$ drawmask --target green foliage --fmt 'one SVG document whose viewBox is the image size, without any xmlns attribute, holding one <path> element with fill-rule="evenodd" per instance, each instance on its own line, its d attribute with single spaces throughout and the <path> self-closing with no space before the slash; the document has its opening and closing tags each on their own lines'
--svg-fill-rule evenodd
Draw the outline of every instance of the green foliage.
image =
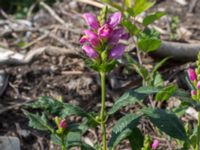
<svg viewBox="0 0 200 150">
<path fill-rule="evenodd" d="M 176 31 L 178 27 L 180 22 L 180 18 L 177 16 L 172 16 L 172 19 L 170 23 L 170 30 L 171 28 L 170 38 L 171 40 L 175 40 L 177 38 L 177 34 Z"/>
<path fill-rule="evenodd" d="M 132 58 L 128 55 L 126 55 L 126 58 L 129 64 L 128 68 L 129 67 L 134 68 L 137 73 L 141 76 L 146 84 L 146 85 L 154 87 L 160 87 L 158 86 L 162 87 L 164 82 L 163 81 L 162 77 L 158 71 L 158 70 L 169 58 L 170 57 L 165 58 L 162 60 L 157 64 L 155 66 L 151 71 L 148 70 L 143 66 L 137 62 Z"/>
<path fill-rule="evenodd" d="M 134 7 L 133 8 L 134 16 L 136 16 L 141 13 L 147 10 L 152 7 L 155 3 L 155 1 L 143 0 L 134 0 Z"/>
<path fill-rule="evenodd" d="M 39 97 L 39 99 L 34 102 L 27 105 L 28 106 L 34 109 L 40 109 L 50 112 L 52 114 L 59 114 L 61 109 L 62 109 L 63 106 L 63 102 L 57 100 L 50 97 L 44 96 L 43 97 Z"/>
<path fill-rule="evenodd" d="M 177 89 L 177 87 L 173 85 L 170 85 L 166 87 L 161 91 L 157 93 L 155 98 L 156 98 L 157 101 L 164 100 L 162 101 L 167 100 L 175 93 L 175 92 Z"/>
<path fill-rule="evenodd" d="M 69 132 L 65 138 L 65 146 L 66 144 L 68 149 L 75 147 L 80 147 L 81 149 L 82 150 L 95 150 L 94 148 L 89 145 L 85 143 L 81 140 L 81 133 L 79 132 Z M 51 136 L 51 140 L 52 140 L 54 144 L 61 146 L 62 146 L 61 138 L 57 135 L 53 134 Z"/>
<path fill-rule="evenodd" d="M 115 125 L 112 130 L 112 132 L 116 133 L 116 134 L 124 130 L 126 127 L 131 126 L 136 126 L 139 122 L 139 118 L 140 120 L 141 115 L 134 114 L 130 113 L 132 114 L 128 114 L 124 116 L 120 119 L 119 119 Z"/>
<path fill-rule="evenodd" d="M 128 137 L 131 135 L 132 131 L 132 129 L 136 127 L 138 124 L 141 116 L 139 115 L 131 114 L 129 114 L 123 117 L 119 120 L 118 121 L 115 125 L 112 130 L 111 138 L 108 144 L 109 150 L 114 150 L 117 145 L 123 140 L 131 137 Z"/>
<path fill-rule="evenodd" d="M 166 14 L 163 12 L 155 12 L 154 14 L 148 15 L 148 16 L 144 18 L 143 23 L 144 26 L 147 26 L 157 20 L 158 20 Z"/>
<path fill-rule="evenodd" d="M 180 140 L 187 140 L 186 132 L 181 122 L 177 117 L 176 115 L 168 111 L 160 109 L 158 109 L 146 108 L 141 111 L 151 120 L 151 121 L 154 125 L 158 127 L 160 130 L 164 132 L 168 135 L 172 137 L 176 138 Z"/>
<path fill-rule="evenodd" d="M 147 83 L 149 83 L 147 84 L 155 87 L 163 87 L 164 86 L 164 82 L 160 73 L 158 72 L 154 73 L 156 74 L 152 74 L 151 72 L 150 77 L 150 78 Z"/>
<path fill-rule="evenodd" d="M 89 116 L 83 109 L 78 106 L 73 105 L 65 103 L 63 106 L 63 109 L 61 110 L 62 118 L 73 115 L 85 117 L 89 117 Z"/>
<path fill-rule="evenodd" d="M 154 94 L 160 91 L 161 89 L 162 88 L 148 86 L 142 86 L 138 88 L 134 91 L 137 92 L 141 94 L 145 94 L 149 95 L 150 94 Z"/>
<path fill-rule="evenodd" d="M 79 147 L 83 150 L 95 150 L 94 148 L 87 144 L 82 141 L 81 138 L 82 134 L 86 132 L 88 128 L 88 122 L 94 121 L 94 119 L 81 108 L 58 100 L 53 99 L 49 97 L 40 97 L 38 100 L 26 106 L 33 108 L 34 109 L 40 109 L 44 111 L 42 115 L 36 114 L 31 113 L 25 110 L 23 110 L 25 115 L 28 117 L 29 121 L 29 126 L 30 126 L 36 129 L 46 131 L 50 131 L 51 133 L 51 139 L 54 143 L 58 145 L 63 146 L 63 144 L 69 148 L 75 147 Z M 57 124 L 56 121 L 56 119 L 50 119 L 55 117 L 51 115 L 55 115 L 60 117 L 57 118 L 64 118 L 69 116 L 74 115 L 85 117 L 87 118 L 84 122 L 80 124 L 67 122 L 67 129 L 61 129 L 59 126 L 59 120 Z M 49 125 L 51 122 L 51 125 L 53 120 L 55 126 L 56 124 L 57 128 L 54 127 L 54 128 Z"/>
<path fill-rule="evenodd" d="M 52 133 L 53 129 L 49 126 L 48 125 L 47 118 L 45 114 L 43 112 L 41 116 L 38 114 L 29 113 L 28 111 L 24 110 L 23 109 L 24 114 L 28 117 L 29 121 L 29 126 L 39 130 L 46 131 L 51 131 Z"/>
<path fill-rule="evenodd" d="M 97 71 L 98 72 L 109 72 L 114 68 L 117 63 L 117 62 L 116 60 L 112 60 L 108 62 L 107 61 L 105 62 L 96 62 L 90 59 L 86 58 L 85 57 L 85 62 L 88 67 L 93 69 Z"/>
<path fill-rule="evenodd" d="M 123 107 L 128 105 L 132 105 L 138 102 L 141 102 L 146 96 L 147 95 L 137 93 L 137 92 L 131 90 L 125 93 L 117 100 L 109 111 L 108 113 L 111 114 L 113 114 Z"/>
<path fill-rule="evenodd" d="M 132 132 L 128 137 L 129 142 L 132 149 L 133 150 L 141 150 L 143 146 L 144 142 L 144 137 L 141 132 L 138 128 L 134 128 L 133 127 Z"/>
<path fill-rule="evenodd" d="M 161 41 L 159 37 L 159 33 L 155 30 L 153 29 L 145 28 L 145 30 L 139 34 L 138 39 L 138 40 L 137 44 L 139 49 L 145 52 L 150 52 L 155 50 L 159 48 L 161 44 Z"/>
<path fill-rule="evenodd" d="M 161 66 L 165 64 L 164 63 L 168 62 L 166 61 L 170 59 L 170 57 L 167 57 L 165 58 L 155 65 L 152 71 L 152 74 L 156 73 Z"/>
<path fill-rule="evenodd" d="M 124 0 L 124 3 L 126 7 L 131 8 L 132 6 L 132 0 Z"/>
<path fill-rule="evenodd" d="M 161 41 L 158 39 L 150 38 L 152 39 L 140 39 L 138 43 L 138 48 L 143 51 L 146 52 L 150 52 L 155 50 L 159 48 L 161 44 Z"/>
<path fill-rule="evenodd" d="M 121 132 L 120 132 L 117 134 L 113 132 L 111 133 L 111 137 L 109 142 L 108 145 L 108 149 L 111 150 L 115 150 L 116 146 L 125 139 L 129 137 L 129 136 L 132 132 L 132 129 L 128 128 L 126 128 L 126 129 Z"/>
<path fill-rule="evenodd" d="M 127 29 L 131 35 L 138 35 L 139 32 L 141 32 L 139 28 L 138 30 L 138 27 L 131 22 L 131 21 L 127 19 L 122 21 L 122 25 L 127 28 Z"/>
</svg>

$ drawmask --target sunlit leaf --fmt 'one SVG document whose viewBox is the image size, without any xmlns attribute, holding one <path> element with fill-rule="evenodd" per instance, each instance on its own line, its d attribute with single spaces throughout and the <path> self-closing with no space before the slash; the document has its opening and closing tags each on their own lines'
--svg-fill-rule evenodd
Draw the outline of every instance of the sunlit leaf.
<svg viewBox="0 0 200 150">
<path fill-rule="evenodd" d="M 163 12 L 157 12 L 144 18 L 143 23 L 143 25 L 147 26 L 148 25 L 159 19 L 166 14 Z"/>
</svg>

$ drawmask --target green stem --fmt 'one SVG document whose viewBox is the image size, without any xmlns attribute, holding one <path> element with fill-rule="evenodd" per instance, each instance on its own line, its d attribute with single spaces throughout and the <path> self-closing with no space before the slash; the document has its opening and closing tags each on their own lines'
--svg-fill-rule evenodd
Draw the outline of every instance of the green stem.
<svg viewBox="0 0 200 150">
<path fill-rule="evenodd" d="M 102 150 L 106 150 L 107 145 L 106 144 L 106 126 L 105 121 L 106 123 L 105 117 L 106 119 L 105 114 L 105 72 L 100 72 L 101 84 L 101 110 L 100 114 L 101 122 L 102 138 Z"/>
<path fill-rule="evenodd" d="M 197 137 L 196 146 L 196 150 L 200 150 L 200 112 L 198 112 L 198 119 L 197 132 Z"/>
<path fill-rule="evenodd" d="M 67 148 L 65 142 L 65 136 L 63 134 L 61 137 L 62 146 L 62 150 L 67 150 Z"/>
</svg>

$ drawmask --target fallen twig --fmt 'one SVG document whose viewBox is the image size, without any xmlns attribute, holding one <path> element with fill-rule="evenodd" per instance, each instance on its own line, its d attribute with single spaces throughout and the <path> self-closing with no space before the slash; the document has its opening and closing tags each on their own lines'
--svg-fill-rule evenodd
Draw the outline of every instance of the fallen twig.
<svg viewBox="0 0 200 150">
<path fill-rule="evenodd" d="M 98 2 L 91 0 L 77 0 L 77 1 L 91 5 L 99 8 L 103 8 L 104 6 L 104 5 Z"/>
<path fill-rule="evenodd" d="M 151 54 L 162 57 L 167 57 L 169 56 L 178 61 L 193 61 L 197 59 L 198 52 L 200 51 L 200 44 L 189 44 L 185 43 L 171 42 L 163 41 L 160 48 L 156 51 Z"/>
<path fill-rule="evenodd" d="M 12 51 L 8 49 L 0 48 L 0 65 L 16 65 L 14 66 L 21 65 L 25 65 L 30 63 L 36 59 L 37 57 L 43 53 L 46 53 L 50 55 L 56 56 L 57 55 L 66 55 L 66 54 L 70 55 L 74 55 L 78 56 L 78 54 L 77 52 L 70 49 L 61 48 L 52 46 L 44 46 L 46 47 L 42 47 L 35 49 L 34 49 L 30 51 L 26 54 L 19 53 Z"/>
<path fill-rule="evenodd" d="M 27 100 L 26 102 L 20 103 L 15 104 L 7 107 L 3 108 L 0 109 L 0 114 L 1 114 L 12 109 L 16 109 L 27 104 L 28 103 L 35 101 L 33 100 Z"/>
<path fill-rule="evenodd" d="M 40 5 L 48 11 L 52 16 L 53 17 L 60 23 L 63 25 L 65 25 L 65 21 L 58 16 L 53 9 L 50 8 L 52 7 L 50 7 L 45 3 L 42 1 L 41 0 Z"/>
</svg>

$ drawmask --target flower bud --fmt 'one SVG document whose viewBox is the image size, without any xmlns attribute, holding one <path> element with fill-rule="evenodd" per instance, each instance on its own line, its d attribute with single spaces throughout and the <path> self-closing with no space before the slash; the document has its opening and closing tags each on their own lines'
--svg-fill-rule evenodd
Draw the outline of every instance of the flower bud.
<svg viewBox="0 0 200 150">
<path fill-rule="evenodd" d="M 103 26 L 98 29 L 98 33 L 99 37 L 103 38 L 107 38 L 111 36 L 113 31 L 113 30 L 108 24 L 104 24 Z"/>
<path fill-rule="evenodd" d="M 66 129 L 67 127 L 67 123 L 66 119 L 63 119 L 60 121 L 60 125 L 59 123 L 60 128 Z"/>
<path fill-rule="evenodd" d="M 196 90 L 192 90 L 191 93 L 191 95 L 192 97 L 197 95 L 197 91 Z"/>
<path fill-rule="evenodd" d="M 82 49 L 83 49 L 86 55 L 91 58 L 97 58 L 98 56 L 98 54 L 91 46 L 87 45 L 83 45 Z"/>
<path fill-rule="evenodd" d="M 155 139 L 152 144 L 151 147 L 153 150 L 156 150 L 157 149 L 159 145 L 159 141 Z"/>
<path fill-rule="evenodd" d="M 115 12 L 117 13 L 113 13 L 108 19 L 108 25 L 113 28 L 115 27 L 120 23 L 122 15 L 121 12 Z"/>
<path fill-rule="evenodd" d="M 197 84 L 197 88 L 200 89 L 200 81 L 198 81 Z"/>
<path fill-rule="evenodd" d="M 190 68 L 190 70 L 189 68 L 187 72 L 189 77 L 189 78 L 191 81 L 195 81 L 197 79 L 197 75 L 195 71 L 195 70 Z"/>
<path fill-rule="evenodd" d="M 121 44 L 119 44 L 117 45 L 111 49 L 109 54 L 109 58 L 113 59 L 117 59 L 121 57 L 123 54 L 125 49 L 125 45 Z"/>
<path fill-rule="evenodd" d="M 98 29 L 99 27 L 99 23 L 97 19 L 93 14 L 89 13 L 85 13 L 84 15 L 83 13 L 83 17 L 88 25 L 92 28 L 94 29 Z"/>
</svg>

